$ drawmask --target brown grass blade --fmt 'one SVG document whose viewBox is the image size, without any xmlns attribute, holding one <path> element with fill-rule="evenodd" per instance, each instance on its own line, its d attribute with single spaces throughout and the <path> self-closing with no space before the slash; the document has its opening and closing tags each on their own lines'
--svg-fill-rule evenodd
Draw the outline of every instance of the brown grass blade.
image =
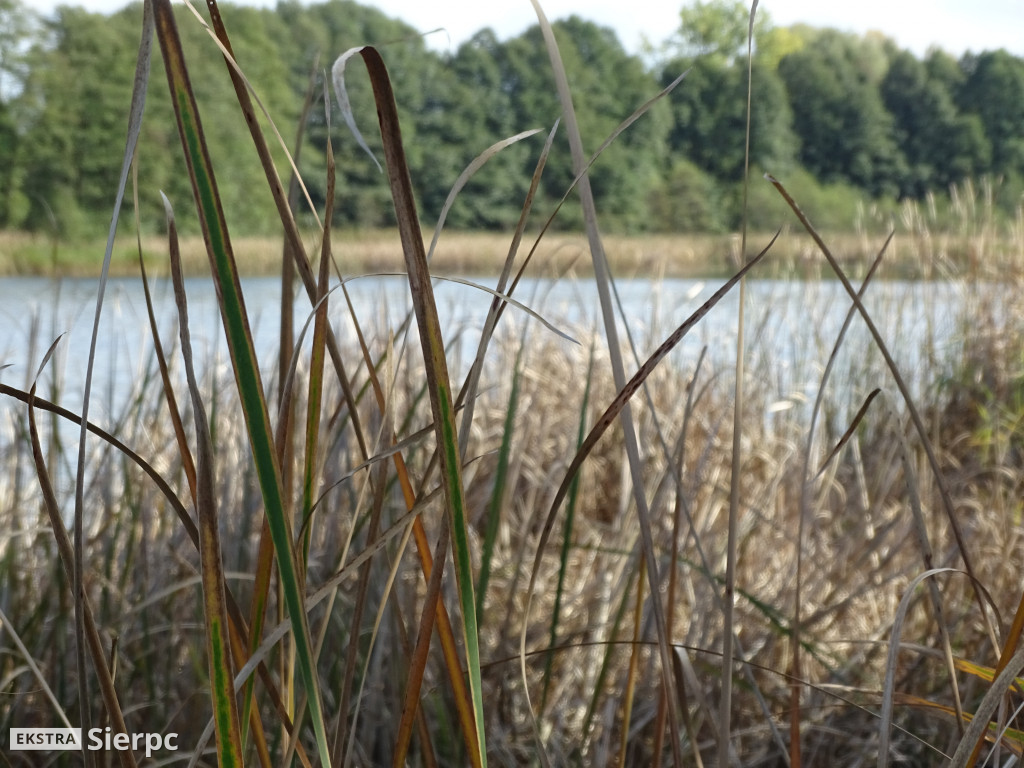
<svg viewBox="0 0 1024 768">
<path fill-rule="evenodd" d="M 305 532 L 302 550 L 304 564 L 308 557 L 310 534 L 309 518 L 311 514 L 315 489 L 315 472 L 317 447 L 319 443 L 319 425 L 322 406 L 324 359 L 329 324 L 328 319 L 329 270 L 331 259 L 331 237 L 336 180 L 336 164 L 329 129 L 331 124 L 329 102 L 325 86 L 324 94 L 325 112 L 328 129 L 327 154 L 327 180 L 323 234 L 317 284 L 317 296 L 308 388 L 304 451 L 302 525 Z M 289 375 L 282 382 L 282 390 L 289 386 L 293 376 Z"/>
<path fill-rule="evenodd" d="M 436 624 L 462 730 L 471 764 L 480 766 L 481 760 L 472 697 L 464 678 L 450 618 L 442 600 L 438 599 L 434 601 L 436 613 Z M 387 412 L 386 398 L 343 279 L 342 286 L 379 411 L 383 414 Z M 332 68 L 334 87 L 350 130 L 354 130 L 363 147 L 369 151 L 355 127 L 354 118 L 347 103 L 344 75 L 345 63 L 356 51 L 351 51 L 339 57 Z M 428 584 L 433 582 L 433 567 L 435 560 L 431 555 L 425 527 L 417 515 L 412 522 L 412 530 L 422 571 Z M 407 511 L 411 511 L 415 505 L 415 494 L 401 450 L 398 446 L 393 446 L 393 460 Z M 496 145 L 471 164 L 471 169 L 463 173 L 449 197 L 446 211 L 458 190 L 475 171 L 499 150 L 529 134 L 521 134 Z M 419 663 L 426 663 L 425 647 L 421 658 L 418 643 L 412 658 L 406 698 L 407 703 L 418 696 L 424 670 L 416 668 Z M 408 746 L 412 722 L 403 719 L 399 733 L 396 753 L 402 753 Z M 412 718 L 416 711 L 405 709 L 403 717 Z M 434 239 L 435 244 L 443 222 L 443 214 Z M 429 612 L 429 599 L 424 610 Z"/>
<path fill-rule="evenodd" d="M 411 740 L 413 720 L 419 707 L 419 701 L 431 635 L 436 618 L 442 616 L 443 606 L 440 592 L 443 570 L 439 567 L 430 569 L 416 644 L 410 664 L 398 733 L 392 764 L 393 768 L 402 768 L 406 763 L 406 757 Z M 448 518 L 442 520 L 435 550 L 431 559 L 433 563 L 443 563 L 447 553 L 449 539 Z M 475 724 L 471 723 L 473 730 L 466 734 L 468 741 L 475 741 Z M 471 762 L 475 765 L 481 764 L 481 757 L 471 754 Z"/>
<path fill-rule="evenodd" d="M 934 555 L 918 489 L 919 485 L 909 444 L 907 440 L 902 420 L 896 410 L 895 405 L 890 398 L 886 398 L 896 433 L 914 528 L 924 567 L 928 570 L 934 570 Z M 963 713 L 952 648 L 940 593 L 934 579 L 928 579 L 928 589 L 935 621 L 938 627 L 948 673 L 957 721 L 958 732 L 962 735 Z"/>
<path fill-rule="evenodd" d="M 463 638 L 466 651 L 470 693 L 475 716 L 477 749 L 481 765 L 486 765 L 482 688 L 472 569 L 466 517 L 465 502 L 454 410 L 442 335 L 437 315 L 408 169 L 405 160 L 394 96 L 386 69 L 378 52 L 369 46 L 359 50 L 369 72 L 377 106 L 387 169 L 403 247 L 428 381 L 428 388 L 437 441 L 456 572 L 456 579 L 463 620 Z M 441 564 L 435 561 L 435 568 L 440 569 Z"/>
<path fill-rule="evenodd" d="M 87 731 L 91 728 L 91 713 L 87 670 L 85 664 L 84 585 L 83 581 L 85 557 L 83 527 L 85 479 L 85 468 L 87 452 L 87 426 L 100 321 L 116 231 L 129 173 L 141 130 L 149 74 L 154 26 L 154 18 L 151 0 L 146 0 L 143 6 L 143 18 L 140 44 L 137 57 L 124 153 L 98 288 L 90 342 L 83 397 L 82 417 L 77 464 L 74 517 L 74 566 L 72 582 L 74 586 L 75 630 L 81 727 Z M 94 756 L 83 748 L 83 760 L 88 767 L 92 765 Z"/>
<path fill-rule="evenodd" d="M 285 394 L 288 363 L 294 353 L 294 296 L 295 262 L 297 257 L 292 253 L 293 243 L 285 237 L 282 250 L 281 285 L 282 302 L 279 320 L 280 331 L 278 391 L 281 402 L 281 410 L 289 414 L 291 409 L 285 407 L 287 400 Z M 311 67 L 308 85 L 300 115 L 292 155 L 295 166 L 299 163 L 306 129 L 313 106 L 319 69 L 319 54 L 317 54 Z M 289 180 L 288 203 L 289 209 L 293 211 L 298 207 L 301 180 L 297 172 L 293 169 Z M 282 457 L 283 471 L 290 473 L 291 460 Z M 284 477 L 285 486 L 290 488 L 291 482 L 290 477 Z M 330 224 L 325 222 L 325 235 L 330 229 Z"/>
<path fill-rule="evenodd" d="M 325 203 L 324 233 L 320 261 L 317 310 L 314 331 L 313 368 L 310 379 L 306 444 L 307 476 L 312 467 L 310 463 L 311 455 L 315 455 L 316 431 L 313 421 L 319 422 L 320 400 L 323 364 L 323 352 L 327 327 L 327 287 L 330 259 L 330 233 L 333 211 L 335 183 L 335 162 L 332 143 L 328 138 L 327 147 L 327 193 Z M 362 639 L 361 625 L 369 594 L 372 561 L 368 560 L 361 566 L 356 586 L 356 592 L 350 620 L 351 631 L 346 655 L 341 689 L 337 698 L 338 704 L 337 722 L 331 759 L 337 766 L 348 765 L 349 751 L 346 747 L 354 741 L 355 717 L 352 725 L 353 739 L 347 741 L 350 734 L 349 709 L 352 699 L 351 693 Z M 385 472 L 378 472 L 377 482 L 373 483 L 373 499 L 367 536 L 372 540 L 378 536 L 384 491 Z M 308 517 L 304 515 L 304 530 L 309 534 Z M 307 497 L 304 493 L 304 504 L 312 501 L 312 493 Z"/>
<path fill-rule="evenodd" d="M 1024 593 L 1018 604 L 1012 624 L 1008 631 L 995 671 L 997 677 L 1003 672 L 1020 645 L 1020 640 L 1024 630 Z M 979 740 L 971 756 L 969 765 L 974 765 L 980 752 L 982 742 Z"/>
<path fill-rule="evenodd" d="M 171 384 L 169 371 L 158 328 L 144 262 L 141 238 L 141 223 L 138 218 L 139 207 L 137 178 L 133 178 L 133 192 L 135 200 L 137 245 L 139 267 L 150 330 L 162 385 L 162 389 L 175 438 L 192 499 L 196 501 L 196 472 L 194 460 L 188 444 L 176 397 Z M 169 214 L 168 221 L 169 245 L 173 258 L 176 251 L 180 259 L 179 241 L 176 235 L 173 214 L 168 201 L 164 196 L 165 207 Z M 138 168 L 137 163 L 132 166 L 136 177 Z"/>
<path fill-rule="evenodd" d="M 877 395 L 881 392 L 881 388 L 876 388 L 868 394 L 857 413 L 851 421 L 850 425 L 827 456 L 823 459 L 811 482 L 816 481 L 825 471 L 834 458 L 839 454 L 853 436 L 861 422 L 866 415 L 871 404 Z"/>
<path fill-rule="evenodd" d="M 437 599 L 435 603 L 436 623 L 457 712 L 471 764 L 477 765 L 479 761 L 475 736 L 475 726 L 471 697 L 463 675 L 453 628 L 443 600 Z M 392 447 L 355 469 L 367 467 L 380 458 L 392 457 L 407 511 L 412 511 L 416 504 L 416 498 L 402 451 L 409 442 L 409 438 L 399 443 L 395 442 L 396 436 L 392 433 Z M 434 558 L 431 554 L 428 538 L 421 517 L 417 515 L 412 520 L 412 531 L 424 579 L 428 584 L 432 583 Z M 381 414 L 387 411 L 386 398 L 358 321 L 355 326 L 357 338 L 367 367 L 368 376 Z M 426 655 L 420 660 L 416 650 L 410 660 L 411 668 L 408 683 L 410 690 L 413 683 L 418 687 L 422 681 L 423 670 L 416 670 L 417 663 L 426 663 Z M 396 749 L 397 753 L 409 747 L 403 741 L 411 736 L 400 729 Z M 350 313 L 355 319 L 355 312 L 346 290 Z M 424 610 L 428 610 L 430 602 L 428 601 Z M 420 439 L 418 434 L 410 437 Z M 410 695 L 407 690 L 406 701 Z"/>
<path fill-rule="evenodd" d="M 388 176 L 402 244 L 425 365 L 439 458 L 456 570 L 456 580 L 463 621 L 463 636 L 467 657 L 470 696 L 473 704 L 477 749 L 470 751 L 471 756 L 478 754 L 482 765 L 486 765 L 486 751 L 484 747 L 482 691 L 471 557 L 469 546 L 464 494 L 458 450 L 458 439 L 443 340 L 437 316 L 432 287 L 399 125 L 394 95 L 386 68 L 376 49 L 368 46 L 351 50 L 339 57 L 333 68 L 335 88 L 340 100 L 344 91 L 344 68 L 347 60 L 358 53 L 367 67 L 376 102 Z"/>
<path fill-rule="evenodd" d="M 35 419 L 35 385 L 34 381 L 27 398 L 30 435 L 34 465 L 47 514 L 69 583 L 74 584 L 75 562 L 75 549 L 64 525 L 46 466 Z M 127 733 L 127 729 L 89 601 L 83 591 L 81 595 L 82 623 L 82 633 L 87 645 L 99 683 L 103 704 L 112 724 L 115 733 Z M 133 768 L 137 764 L 131 751 L 119 751 L 118 755 L 122 768 Z M 45 356 L 40 369 L 45 365 L 56 346 L 58 339 L 51 346 Z M 83 751 L 87 752 L 83 741 Z"/>
<path fill-rule="evenodd" d="M 345 660 L 342 684 L 338 697 L 338 712 L 332 761 L 343 768 L 350 765 L 351 749 L 355 734 L 358 711 L 353 713 L 351 728 L 348 721 L 350 708 L 353 702 L 352 690 L 363 636 L 362 624 L 369 600 L 371 572 L 374 564 L 372 560 L 367 560 L 359 568 L 350 621 L 351 630 Z M 373 497 L 370 509 L 367 536 L 371 541 L 379 537 L 385 488 L 387 463 L 381 461 L 375 468 L 378 482 L 372 483 Z M 386 594 L 382 598 L 382 607 L 386 600 Z"/>
<path fill-rule="evenodd" d="M 198 510 L 199 502 L 196 471 L 184 432 L 159 339 L 142 262 L 140 246 L 140 261 L 155 350 L 158 357 L 165 396 L 172 421 L 179 450 L 189 482 L 192 499 Z M 248 706 L 251 684 L 243 697 L 243 710 L 239 721 L 247 725 L 251 722 L 258 756 L 263 767 L 269 768 L 270 762 L 269 750 L 259 715 Z M 170 201 L 161 193 L 165 209 L 165 220 L 167 224 L 170 261 L 180 272 L 181 256 L 174 212 Z M 247 653 L 243 639 L 245 632 L 238 619 L 239 614 L 237 609 L 229 614 L 227 625 L 232 651 L 237 664 L 244 663 Z M 226 605 L 233 606 L 235 602 L 220 572 L 221 590 L 225 597 Z M 247 730 L 241 730 L 241 741 L 245 743 Z M 193 393 L 190 387 L 190 395 L 198 397 L 198 389 Z M 204 418 L 204 431 L 208 433 L 208 427 Z M 194 541 L 197 549 L 201 549 L 198 541 Z"/>
<path fill-rule="evenodd" d="M 196 497 L 202 582 L 212 705 L 216 714 L 218 762 L 220 766 L 242 766 L 243 752 L 237 705 L 232 685 L 234 674 L 228 632 L 228 621 L 219 529 L 213 443 L 207 417 L 193 363 L 186 297 L 180 259 L 172 248 L 171 272 L 178 315 L 181 349 L 194 416 L 198 453 Z M 164 197 L 165 204 L 169 209 L 169 203 Z"/>
<path fill-rule="evenodd" d="M 742 473 L 742 443 L 745 396 L 744 389 L 745 365 L 745 323 L 746 283 L 741 280 L 739 289 L 733 408 L 733 422 L 725 580 L 723 593 L 723 652 L 720 683 L 721 695 L 719 711 L 718 765 L 722 768 L 728 764 L 731 747 L 731 728 L 734 658 L 734 628 L 736 552 L 740 512 L 740 484 Z M 758 1 L 754 0 L 750 6 L 747 40 L 747 91 L 740 254 L 742 260 L 746 259 L 751 124 L 752 114 L 753 37 L 754 23 Z M 799 768 L 799 738 L 791 745 L 791 761 Z"/>
<path fill-rule="evenodd" d="M 621 768 L 626 767 L 629 742 L 630 726 L 638 681 L 640 655 L 642 650 L 641 637 L 643 621 L 643 603 L 645 575 L 644 561 L 640 560 L 639 571 L 636 581 L 636 593 L 633 612 L 633 631 L 626 685 L 623 697 L 621 735 L 617 765 Z"/>
<path fill-rule="evenodd" d="M 669 631 L 669 640 L 674 650 L 674 661 L 673 672 L 676 679 L 676 691 L 679 698 L 679 709 L 689 741 L 696 744 L 696 736 L 689 710 L 685 676 L 683 668 L 684 662 L 681 654 L 686 653 L 674 645 L 673 629 L 675 622 L 676 599 L 679 569 L 675 566 L 679 561 L 681 542 L 680 532 L 685 511 L 688 529 L 693 530 L 692 517 L 688 511 L 681 476 L 676 481 L 676 503 L 674 509 L 670 563 L 667 598 L 667 623 Z M 694 368 L 694 372 L 686 387 L 687 395 L 682 424 L 672 465 L 681 469 L 684 465 L 686 444 L 696 401 L 697 380 L 707 353 L 706 344 L 701 350 Z M 659 727 L 655 737 L 655 768 L 660 768 L 661 751 L 664 735 L 664 723 L 667 717 L 667 697 L 673 692 L 663 687 L 658 716 Z M 704 768 L 699 748 L 693 751 L 696 768 Z M 687 656 L 685 662 L 690 663 Z"/>
<path fill-rule="evenodd" d="M 847 433 L 839 442 L 832 454 L 823 461 L 820 469 L 813 479 L 809 479 L 811 454 L 815 440 L 816 426 L 823 405 L 826 388 L 848 329 L 855 315 L 856 307 L 852 305 L 844 320 L 821 378 L 811 415 L 803 459 L 803 481 L 801 485 L 796 544 L 795 588 L 794 592 L 792 657 L 790 673 L 793 680 L 790 699 L 790 736 L 791 750 L 791 764 L 798 765 L 798 761 L 801 738 L 801 700 L 803 671 L 801 651 L 802 645 L 803 546 L 805 525 L 811 514 L 808 498 L 811 490 L 810 485 L 817 480 L 835 456 L 855 433 L 856 426 L 867 412 L 870 403 L 876 395 L 878 390 L 870 394 Z M 893 237 L 891 233 L 871 265 L 859 289 L 858 296 L 863 297 L 883 258 Z"/>
</svg>

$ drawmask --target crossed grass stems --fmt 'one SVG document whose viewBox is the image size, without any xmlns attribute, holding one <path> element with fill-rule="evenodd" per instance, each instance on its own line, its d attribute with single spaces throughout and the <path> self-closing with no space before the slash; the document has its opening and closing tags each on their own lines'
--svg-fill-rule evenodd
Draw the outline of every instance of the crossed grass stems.
<svg viewBox="0 0 1024 768">
<path fill-rule="evenodd" d="M 231 245 L 169 1 L 148 1 L 117 210 L 128 180 L 155 30 L 165 64 L 229 347 L 231 381 L 201 381 L 194 370 L 172 205 L 167 201 L 169 240 L 188 404 L 178 405 L 170 363 L 156 342 L 157 369 L 110 435 L 87 422 L 91 369 L 81 416 L 5 384 L 4 395 L 29 403 L 13 459 L 12 531 L 33 530 L 17 506 L 30 492 L 21 471 L 27 442 L 56 549 L 42 536 L 6 552 L 10 594 L 39 609 L 19 622 L 25 657 L 58 677 L 53 707 L 78 697 L 81 726 L 110 723 L 115 730 L 184 729 L 199 761 L 211 738 L 217 764 L 374 764 L 519 763 L 671 764 L 777 761 L 799 764 L 898 754 L 968 765 L 983 748 L 1020 753 L 1022 740 L 1008 724 L 1005 694 L 1024 663 L 1017 649 L 1022 613 L 1008 630 L 986 603 L 1013 609 L 1016 591 L 1018 352 L 1006 342 L 1005 315 L 989 316 L 991 359 L 972 346 L 932 406 L 920 411 L 860 299 L 886 250 L 882 247 L 858 291 L 779 181 L 774 183 L 851 297 L 850 315 L 870 327 L 884 367 L 863 370 L 863 404 L 846 431 L 799 407 L 772 418 L 769 389 L 722 386 L 723 371 L 674 368 L 663 359 L 772 248 L 769 243 L 645 359 L 632 338 L 620 345 L 610 281 L 586 171 L 600 156 L 584 157 L 554 36 L 538 6 L 563 106 L 563 121 L 548 133 L 465 385 L 454 391 L 428 267 L 444 218 L 428 250 L 420 230 L 388 75 L 375 48 L 353 50 L 334 65 L 335 94 L 344 106 L 345 63 L 358 55 L 371 77 L 413 306 L 405 326 L 371 335 L 351 310 L 357 345 L 342 347 L 327 320 L 327 303 L 347 299 L 344 284 L 329 292 L 334 159 L 328 146 L 328 191 L 317 275 L 308 259 L 291 212 L 302 192 L 296 177 L 286 195 L 216 4 L 211 1 L 211 36 L 220 46 L 280 213 L 285 244 L 280 362 L 272 413 L 253 347 Z M 521 255 L 532 196 L 557 130 L 567 131 L 573 150 L 606 333 L 577 346 L 550 334 L 496 333 L 499 321 L 557 209 L 525 256 Z M 53 481 L 64 462 L 56 419 L 80 424 L 73 531 L 67 533 Z M 310 351 L 292 337 L 291 285 L 297 273 L 313 305 Z M 175 707 L 200 690 L 212 701 L 210 724 L 187 722 Z M 23 692 L 7 718 L 48 709 L 40 693 Z M 475 169 L 522 134 L 489 148 L 455 183 L 448 205 Z M 489 346 L 509 377 L 482 384 Z M 601 149 L 679 83 L 682 77 L 624 121 Z M 53 414 L 48 457 L 36 423 L 41 410 Z M 49 622 L 50 611 L 75 617 L 74 650 L 67 647 L 65 621 Z M 97 326 L 114 235 L 110 235 L 97 307 Z M 132 437 L 156 447 L 148 459 L 129 448 Z M 821 380 L 825 393 L 844 327 Z M 415 325 L 422 363 L 406 346 Z M 638 373 L 625 380 L 624 348 Z"/>
</svg>

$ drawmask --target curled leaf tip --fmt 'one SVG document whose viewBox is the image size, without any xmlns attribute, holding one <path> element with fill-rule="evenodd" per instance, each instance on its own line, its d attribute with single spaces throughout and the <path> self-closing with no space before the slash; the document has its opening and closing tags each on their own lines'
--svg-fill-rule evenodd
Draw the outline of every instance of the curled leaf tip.
<svg viewBox="0 0 1024 768">
<path fill-rule="evenodd" d="M 357 127 L 349 99 L 344 77 L 345 69 L 348 59 L 364 50 L 367 46 L 359 46 L 350 49 L 339 56 L 332 67 L 332 81 L 341 112 L 346 124 L 359 145 L 370 157 L 376 165 L 378 172 L 383 172 L 382 166 L 366 142 L 362 134 Z"/>
</svg>

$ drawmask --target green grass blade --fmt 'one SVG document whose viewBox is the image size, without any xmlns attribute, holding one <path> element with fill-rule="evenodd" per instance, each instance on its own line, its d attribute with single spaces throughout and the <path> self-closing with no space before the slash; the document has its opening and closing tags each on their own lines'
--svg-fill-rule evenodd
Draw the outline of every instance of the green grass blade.
<svg viewBox="0 0 1024 768">
<path fill-rule="evenodd" d="M 551 648 L 556 647 L 566 575 L 568 570 L 568 562 L 571 546 L 579 484 L 578 473 L 571 482 L 568 492 L 566 517 L 563 525 L 562 544 L 560 552 L 560 561 L 549 633 L 549 644 Z M 587 372 L 580 410 L 576 444 L 577 451 L 581 448 L 586 436 L 586 415 L 590 399 L 594 373 L 595 353 L 593 339 L 590 348 Z M 546 658 L 543 679 L 543 684 L 540 710 L 545 709 L 550 683 L 554 653 L 549 653 Z"/>
<path fill-rule="evenodd" d="M 235 59 L 229 36 L 215 0 L 208 0 L 207 4 L 214 29 L 208 30 L 223 54 L 238 102 L 264 171 L 268 187 L 280 217 L 287 245 L 311 304 L 316 305 L 316 278 L 306 255 L 297 223 L 281 181 L 256 114 L 256 106 L 250 93 L 252 89 Z M 327 332 L 327 347 L 346 401 L 360 451 L 364 460 L 369 457 L 358 410 L 337 340 L 329 326 Z M 319 217 L 297 167 L 296 160 L 290 153 L 267 110 L 260 104 L 262 110 L 291 166 L 294 180 L 304 193 L 309 210 L 319 224 Z M 203 26 L 207 26 L 205 20 L 189 5 Z"/>
<path fill-rule="evenodd" d="M 521 362 L 523 346 L 520 346 L 516 358 L 508 404 L 505 416 L 494 484 L 487 510 L 480 571 L 477 583 L 476 607 L 478 622 L 482 627 L 484 603 L 489 580 L 495 542 L 498 534 L 510 459 L 512 452 L 512 440 L 519 400 L 522 373 Z"/>
<path fill-rule="evenodd" d="M 316 670 L 300 585 L 285 513 L 281 476 L 258 366 L 253 346 L 233 253 L 212 167 L 169 0 L 155 0 L 157 31 L 179 130 L 218 295 L 222 318 L 249 439 L 277 558 L 281 582 L 297 648 L 298 661 L 306 690 L 320 757 L 324 765 L 330 765 L 329 754 Z"/>
<path fill-rule="evenodd" d="M 470 549 L 454 407 L 443 342 L 411 182 L 403 148 L 394 95 L 386 68 L 378 52 L 372 46 L 358 49 L 370 75 L 380 123 L 386 163 L 408 274 L 425 366 L 450 530 L 460 604 L 463 616 L 463 628 L 471 696 L 476 717 L 477 741 L 482 765 L 486 765 L 479 644 Z"/>
</svg>

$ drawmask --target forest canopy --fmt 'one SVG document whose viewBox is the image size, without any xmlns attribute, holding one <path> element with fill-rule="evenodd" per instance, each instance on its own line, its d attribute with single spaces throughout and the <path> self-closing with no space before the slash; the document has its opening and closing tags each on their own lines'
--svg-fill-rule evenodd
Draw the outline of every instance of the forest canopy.
<svg viewBox="0 0 1024 768">
<path fill-rule="evenodd" d="M 822 227 L 852 227 L 858 203 L 886 204 L 948 193 L 951 186 L 982 178 L 993 180 L 999 208 L 1013 216 L 1024 191 L 1024 60 L 1003 50 L 953 56 L 935 48 L 920 58 L 880 34 L 856 35 L 802 26 L 776 27 L 762 11 L 754 29 L 751 160 L 756 176 L 767 170 L 805 193 Z M 486 28 L 451 52 L 433 52 L 416 30 L 370 7 L 343 0 L 308 5 L 282 0 L 272 10 L 220 4 L 238 60 L 287 143 L 293 142 L 312 73 L 321 104 L 323 74 L 339 54 L 357 45 L 379 46 L 394 82 L 418 205 L 426 222 L 435 221 L 457 176 L 475 157 L 497 142 L 530 128 L 540 132 L 496 154 L 466 186 L 448 216 L 449 227 L 492 231 L 515 226 L 546 136 L 560 115 L 548 57 L 538 27 L 505 41 Z M 611 145 L 592 167 L 592 184 L 606 229 L 624 232 L 729 231 L 737 226 L 744 156 L 747 80 L 747 4 L 728 0 L 711 0 L 682 8 L 678 30 L 641 56 L 628 53 L 613 31 L 576 16 L 554 23 L 587 151 L 594 152 L 623 119 L 685 71 L 683 82 Z M 44 19 L 19 0 L 0 0 L 0 229 L 56 230 L 66 237 L 96 232 L 110 221 L 141 27 L 141 2 L 108 16 L 64 6 Z M 187 8 L 175 6 L 229 220 L 255 234 L 275 220 L 274 209 L 219 51 Z M 155 229 L 162 220 L 160 190 L 184 210 L 191 197 L 159 54 L 155 52 L 138 159 L 142 222 Z M 341 226 L 374 228 L 393 225 L 393 213 L 385 179 L 345 126 L 335 104 L 330 123 L 339 172 L 335 220 Z M 299 167 L 314 205 L 324 203 L 327 122 L 322 106 L 311 111 Z M 548 215 L 574 179 L 565 132 L 556 135 L 535 208 Z M 353 65 L 346 77 L 355 118 L 375 152 L 376 114 L 365 73 Z M 751 224 L 773 229 L 784 214 L 755 193 Z M 564 230 L 579 227 L 578 206 L 564 206 L 555 223 Z M 286 177 L 285 153 L 278 147 L 277 166 Z"/>
</svg>

